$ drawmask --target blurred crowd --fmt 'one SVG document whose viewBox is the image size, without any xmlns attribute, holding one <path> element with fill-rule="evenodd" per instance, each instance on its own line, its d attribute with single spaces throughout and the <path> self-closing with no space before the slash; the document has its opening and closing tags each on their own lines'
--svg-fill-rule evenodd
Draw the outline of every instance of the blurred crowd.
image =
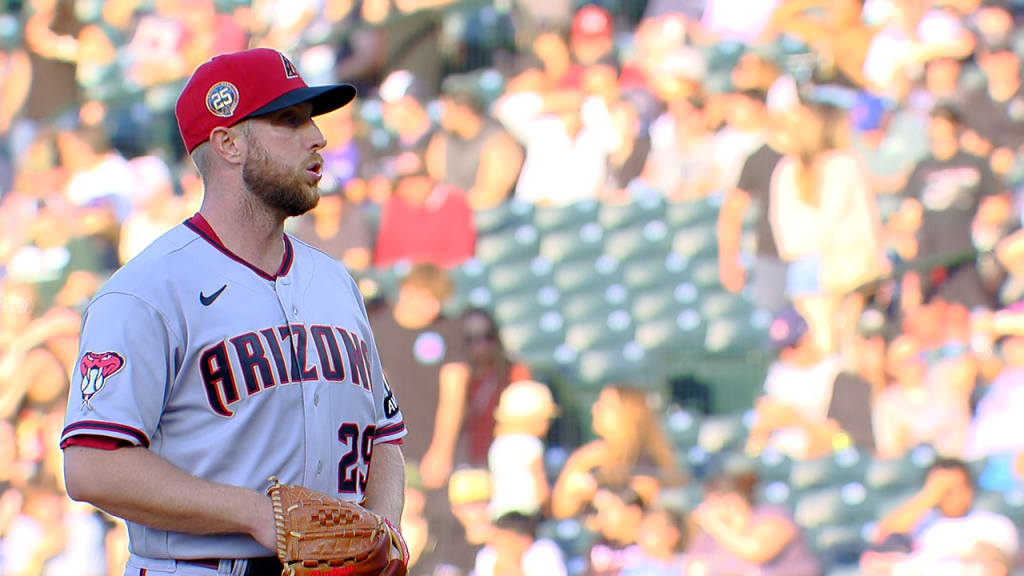
<svg viewBox="0 0 1024 576">
<path fill-rule="evenodd" d="M 382 358 L 411 432 L 405 441 L 409 482 L 403 526 L 417 575 L 1011 574 L 1024 565 L 1018 539 L 1024 520 L 1024 172 L 1024 2 L 1012 0 L 360 0 L 0 0 L 0 575 L 121 575 L 128 552 L 123 522 L 65 497 L 58 445 L 84 307 L 109 275 L 163 233 L 197 211 L 204 191 L 178 137 L 172 106 L 191 71 L 214 54 L 267 45 L 290 55 L 308 84 L 349 81 L 361 91 L 357 103 L 317 119 L 327 141 L 321 201 L 311 213 L 288 222 L 288 231 L 345 263 L 361 284 Z M 672 307 L 710 294 L 747 307 L 758 326 L 735 362 L 764 357 L 763 371 L 744 372 L 749 399 L 711 377 L 696 385 L 615 377 L 584 383 L 578 374 L 600 371 L 584 354 L 629 326 L 625 359 L 691 357 L 715 338 L 686 341 L 687 330 L 710 319 Z M 563 276 L 595 262 L 599 273 L 638 263 L 602 294 L 562 291 L 561 316 L 545 313 L 549 292 L 501 294 L 499 284 L 521 286 L 529 274 Z M 528 320 L 562 335 L 527 352 L 510 335 Z M 704 258 L 711 272 L 701 285 L 660 281 Z M 466 292 L 464 281 L 489 271 L 490 293 Z M 537 357 L 560 358 L 569 350 L 576 370 L 553 370 Z M 705 397 L 733 395 L 729 410 L 714 410 Z M 629 298 L 633 305 L 593 319 L 594 311 Z M 565 332 L 563 319 L 596 329 Z M 652 343 L 666 321 L 672 337 Z"/>
</svg>

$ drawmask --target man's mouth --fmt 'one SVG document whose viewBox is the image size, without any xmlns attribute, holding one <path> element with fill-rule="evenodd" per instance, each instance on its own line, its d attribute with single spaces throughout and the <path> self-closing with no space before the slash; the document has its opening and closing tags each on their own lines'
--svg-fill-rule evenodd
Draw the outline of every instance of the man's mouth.
<svg viewBox="0 0 1024 576">
<path fill-rule="evenodd" d="M 306 166 L 307 172 L 311 174 L 314 178 L 318 180 L 322 177 L 322 173 L 323 163 L 320 161 L 315 161 Z"/>
</svg>

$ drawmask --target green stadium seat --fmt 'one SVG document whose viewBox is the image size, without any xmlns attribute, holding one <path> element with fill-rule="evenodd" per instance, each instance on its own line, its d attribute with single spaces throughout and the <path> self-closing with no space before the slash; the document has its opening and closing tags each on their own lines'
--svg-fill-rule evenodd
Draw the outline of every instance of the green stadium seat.
<svg viewBox="0 0 1024 576">
<path fill-rule="evenodd" d="M 794 509 L 794 519 L 799 526 L 805 529 L 815 529 L 828 525 L 857 525 L 874 520 L 876 511 L 873 499 L 869 498 L 868 490 L 859 482 L 853 482 L 840 486 L 831 486 L 800 495 Z"/>
<path fill-rule="evenodd" d="M 694 200 L 668 203 L 665 209 L 665 217 L 668 224 L 675 229 L 697 225 L 709 225 L 714 226 L 717 220 L 719 209 L 719 205 L 715 200 L 707 199 Z"/>
<path fill-rule="evenodd" d="M 715 224 L 709 225 L 696 225 L 680 229 L 674 235 L 672 239 L 672 251 L 688 259 L 702 258 L 716 255 L 718 250 Z"/>
<path fill-rule="evenodd" d="M 677 284 L 688 277 L 688 261 L 680 255 L 670 253 L 666 255 L 652 255 L 644 257 L 634 257 L 622 262 L 622 280 L 632 290 L 637 292 L 656 289 Z"/>
<path fill-rule="evenodd" d="M 589 349 L 624 345 L 633 338 L 634 330 L 633 321 L 626 309 L 617 309 L 599 317 L 572 324 L 567 328 L 565 341 L 575 350 L 581 352 Z"/>
<path fill-rule="evenodd" d="M 756 463 L 758 477 L 761 482 L 786 482 L 789 478 L 790 472 L 794 464 L 793 460 L 786 455 L 775 450 L 767 449 L 759 453 Z"/>
<path fill-rule="evenodd" d="M 506 229 L 484 237 L 478 238 L 475 251 L 477 258 L 487 264 L 492 264 L 500 261 L 521 260 L 537 256 L 540 237 L 536 228 L 531 224 L 522 224 L 514 228 Z"/>
<path fill-rule="evenodd" d="M 652 220 L 647 222 L 609 232 L 605 241 L 605 252 L 624 262 L 634 258 L 655 257 L 665 257 L 670 251 L 672 238 L 666 225 L 663 220 Z"/>
<path fill-rule="evenodd" d="M 795 505 L 797 499 L 793 490 L 783 481 L 772 481 L 770 482 L 760 481 L 755 489 L 755 500 L 760 503 L 764 503 L 786 508 L 791 512 Z"/>
<path fill-rule="evenodd" d="M 550 260 L 556 263 L 580 259 L 594 259 L 601 255 L 604 249 L 604 232 L 597 223 L 589 223 L 577 228 L 570 228 L 556 231 L 546 234 L 540 243 L 540 253 Z"/>
<path fill-rule="evenodd" d="M 562 312 L 566 319 L 571 323 L 598 317 L 604 317 L 613 310 L 629 306 L 629 291 L 624 285 L 616 283 L 606 286 L 597 285 L 591 290 L 570 295 L 563 299 Z"/>
<path fill-rule="evenodd" d="M 657 386 L 661 381 L 660 374 L 655 372 L 659 364 L 646 361 L 643 349 L 633 341 L 622 344 L 605 339 L 598 344 L 603 347 L 583 350 L 579 356 L 577 377 L 580 383 L 594 390 L 609 384 L 625 382 L 639 386 Z M 566 340 L 572 337 L 572 326 Z"/>
<path fill-rule="evenodd" d="M 553 279 L 553 263 L 540 256 L 528 259 L 506 262 L 496 262 L 490 267 L 487 282 L 493 293 L 499 297 L 509 294 L 535 290 L 538 286 L 551 283 Z"/>
<path fill-rule="evenodd" d="M 527 292 L 504 295 L 496 298 L 493 311 L 495 319 L 499 325 L 515 323 L 528 319 L 539 319 L 545 312 L 557 309 L 561 299 L 558 289 L 549 284 Z"/>
<path fill-rule="evenodd" d="M 657 193 L 647 193 L 629 202 L 621 204 L 602 204 L 598 217 L 598 221 L 605 229 L 609 230 L 640 225 L 656 220 L 660 220 L 664 217 L 666 205 L 663 196 Z"/>
<path fill-rule="evenodd" d="M 638 322 L 645 322 L 660 319 L 671 319 L 684 309 L 695 307 L 699 297 L 696 286 L 688 282 L 682 282 L 675 286 L 666 286 L 662 289 L 652 290 L 637 294 L 633 297 L 631 310 L 634 317 Z"/>
<path fill-rule="evenodd" d="M 722 290 L 720 279 L 717 257 L 704 257 L 690 260 L 688 266 L 688 276 L 693 283 L 701 289 L 712 288 Z"/>
<path fill-rule="evenodd" d="M 863 525 L 859 524 L 844 525 L 826 525 L 807 531 L 806 539 L 809 544 L 817 553 L 824 566 L 856 566 L 862 553 L 867 549 L 868 543 L 864 537 Z"/>
<path fill-rule="evenodd" d="M 997 513 L 1005 516 L 1018 526 L 1024 525 L 1024 491 L 1017 489 L 1005 493 L 997 492 L 978 491 L 975 495 L 973 507 L 977 509 Z"/>
<path fill-rule="evenodd" d="M 708 320 L 705 342 L 705 350 L 710 353 L 719 354 L 725 353 L 744 354 L 761 349 L 766 341 L 768 325 L 770 321 L 764 314 L 756 313 L 752 317 L 729 317 L 712 319 Z"/>
<path fill-rule="evenodd" d="M 533 211 L 533 206 L 529 203 L 513 200 L 488 209 L 473 211 L 474 221 L 476 231 L 479 236 L 486 236 L 507 227 L 514 227 L 528 222 Z"/>
<path fill-rule="evenodd" d="M 635 339 L 647 350 L 662 350 L 669 356 L 677 359 L 684 356 L 689 352 L 702 349 L 705 338 L 705 326 L 699 314 L 694 309 L 684 309 L 676 313 L 654 319 L 647 320 L 637 324 Z"/>
<path fill-rule="evenodd" d="M 875 491 L 891 491 L 901 489 L 913 489 L 922 486 L 927 472 L 926 468 L 919 466 L 909 455 L 903 458 L 889 459 L 873 459 L 866 468 L 864 482 L 869 489 Z"/>
<path fill-rule="evenodd" d="M 875 514 L 874 520 L 879 520 L 890 514 L 909 500 L 916 495 L 922 486 L 921 485 L 910 488 L 896 489 L 888 491 L 871 491 L 869 498 L 874 502 Z"/>
<path fill-rule="evenodd" d="M 854 449 L 848 449 L 822 458 L 811 460 L 804 460 L 793 463 L 789 477 L 789 483 L 795 490 L 804 491 L 820 487 L 842 485 L 852 482 L 862 482 L 869 462 L 870 457 Z"/>
<path fill-rule="evenodd" d="M 468 309 L 471 308 L 490 310 L 493 306 L 495 298 L 489 288 L 485 286 L 477 286 L 462 292 L 456 291 L 442 306 L 442 310 L 445 315 L 449 317 L 458 317 Z"/>
<path fill-rule="evenodd" d="M 578 229 L 588 223 L 595 222 L 599 211 L 599 203 L 595 201 L 582 201 L 566 206 L 538 206 L 535 210 L 533 216 L 533 222 L 542 232 L 547 233 L 565 229 Z"/>
<path fill-rule="evenodd" d="M 740 295 L 721 290 L 705 290 L 700 292 L 697 304 L 697 308 L 706 319 L 711 320 L 727 317 L 737 318 L 742 317 L 749 318 L 755 310 L 753 304 Z"/>
<path fill-rule="evenodd" d="M 358 273 L 355 278 L 362 294 L 366 300 L 371 300 L 380 298 L 391 299 L 397 296 L 399 280 L 403 274 L 401 267 L 390 267 L 388 268 L 371 268 Z"/>
<path fill-rule="evenodd" d="M 686 410 L 679 409 L 668 414 L 665 420 L 667 433 L 674 447 L 677 451 L 682 450 L 688 450 L 697 445 L 700 429 L 700 416 L 693 412 Z"/>
<path fill-rule="evenodd" d="M 610 256 L 604 255 L 592 260 L 579 260 L 565 263 L 557 264 L 554 271 L 553 283 L 564 295 L 591 290 L 597 286 L 607 286 L 617 281 L 619 268 L 619 262 Z"/>
<path fill-rule="evenodd" d="M 521 354 L 539 350 L 553 351 L 565 341 L 565 321 L 557 311 L 548 311 L 536 319 L 529 319 L 500 326 L 500 334 L 504 346 L 512 352 Z"/>
<path fill-rule="evenodd" d="M 743 414 L 729 414 L 723 415 L 706 417 L 701 423 L 698 438 L 698 445 L 704 452 L 713 454 L 729 450 L 742 450 L 747 438 L 749 431 Z"/>
</svg>

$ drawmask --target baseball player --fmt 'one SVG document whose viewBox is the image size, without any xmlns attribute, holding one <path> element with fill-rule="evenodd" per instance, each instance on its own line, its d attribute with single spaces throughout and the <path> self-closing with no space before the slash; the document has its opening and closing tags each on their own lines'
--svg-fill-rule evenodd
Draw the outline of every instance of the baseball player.
<svg viewBox="0 0 1024 576">
<path fill-rule="evenodd" d="M 78 367 L 74 376 L 62 438 L 67 490 L 72 499 L 88 502 L 128 521 L 131 554 L 125 575 L 281 575 L 273 506 L 266 494 L 270 477 L 361 504 L 397 527 L 404 503 L 404 465 L 400 444 L 406 432 L 398 405 L 385 379 L 362 299 L 352 278 L 336 260 L 282 232 L 285 218 L 305 213 L 317 204 L 324 138 L 311 118 L 346 105 L 356 96 L 350 85 L 308 87 L 285 55 L 267 48 L 217 56 L 196 69 L 177 101 L 176 116 L 183 141 L 205 183 L 205 196 L 199 212 L 161 237 L 112 277 L 85 310 Z"/>
</svg>

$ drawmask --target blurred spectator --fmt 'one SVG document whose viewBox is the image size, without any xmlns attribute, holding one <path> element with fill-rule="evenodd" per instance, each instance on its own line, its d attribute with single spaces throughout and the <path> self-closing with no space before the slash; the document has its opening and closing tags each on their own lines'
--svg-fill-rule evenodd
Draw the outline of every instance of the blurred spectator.
<svg viewBox="0 0 1024 576">
<path fill-rule="evenodd" d="M 608 111 L 603 102 L 593 98 L 581 100 L 579 94 L 522 92 L 504 96 L 495 103 L 495 113 L 505 126 L 526 148 L 526 156 L 516 189 L 516 197 L 527 202 L 550 205 L 565 205 L 582 200 L 598 198 L 604 190 L 608 155 L 615 146 L 616 134 Z"/>
<path fill-rule="evenodd" d="M 10 134 L 16 118 L 18 118 L 26 102 L 32 83 L 32 66 L 29 53 L 20 47 L 0 44 L 0 135 L 6 136 Z M 10 183 L 0 179 L 0 191 L 5 191 L 9 189 Z M 0 151 L 7 147 L 3 146 Z"/>
<path fill-rule="evenodd" d="M 878 543 L 895 534 L 911 535 L 913 543 L 913 556 L 907 561 L 911 567 L 918 566 L 926 569 L 940 565 L 948 566 L 976 560 L 982 545 L 992 546 L 1009 558 L 1015 558 L 1019 550 L 1017 528 L 1003 515 L 973 508 L 975 490 L 970 471 L 962 462 L 955 460 L 939 460 L 932 467 L 921 490 L 879 522 L 875 538 Z"/>
<path fill-rule="evenodd" d="M 337 189 L 329 190 L 321 190 L 319 201 L 314 209 L 289 224 L 294 225 L 294 233 L 297 238 L 322 250 L 351 270 L 358 271 L 367 269 L 371 262 L 372 239 L 370 226 L 361 207 L 350 203 Z"/>
<path fill-rule="evenodd" d="M 595 494 L 592 505 L 593 512 L 588 519 L 588 526 L 599 535 L 599 541 L 590 548 L 587 576 L 608 576 L 619 574 L 622 569 L 639 561 L 642 557 L 642 552 L 637 542 L 645 512 L 646 504 L 639 493 L 631 489 L 616 490 L 602 489 Z"/>
<path fill-rule="evenodd" d="M 952 456 L 961 455 L 970 417 L 966 398 L 952 389 L 941 371 L 928 369 L 919 341 L 911 335 L 904 335 L 893 341 L 889 348 L 886 363 L 891 385 L 880 393 L 875 403 L 873 417 L 878 456 L 882 458 L 899 458 L 920 444 L 930 444 L 941 454 Z"/>
<path fill-rule="evenodd" d="M 852 140 L 853 149 L 864 162 L 871 187 L 880 195 L 902 191 L 906 185 L 907 177 L 918 162 L 928 154 L 927 125 L 927 115 L 903 109 L 889 110 L 883 99 L 867 94 L 859 95 L 850 115 L 854 132 Z M 926 110 L 930 111 L 932 105 L 930 102 Z"/>
<path fill-rule="evenodd" d="M 780 33 L 794 36 L 807 44 L 814 53 L 813 82 L 821 84 L 830 84 L 847 87 L 864 87 L 867 82 L 864 73 L 865 62 L 875 31 L 862 20 L 862 0 L 839 0 L 830 2 L 823 0 L 792 0 L 780 2 L 772 17 L 772 23 L 775 30 Z"/>
<path fill-rule="evenodd" d="M 754 5 L 747 3 L 742 0 L 708 0 L 705 4 L 702 20 L 702 26 L 712 38 L 750 43 L 756 43 L 770 23 L 773 15 L 779 5 L 783 4 L 783 0 L 765 0 Z"/>
<path fill-rule="evenodd" d="M 495 521 L 488 544 L 477 554 L 473 576 L 497 576 L 511 574 L 540 574 L 558 576 L 567 574 L 561 551 L 553 541 L 536 538 L 537 519 L 515 512 L 503 515 Z"/>
<path fill-rule="evenodd" d="M 915 168 L 904 191 L 903 211 L 909 214 L 907 221 L 918 224 L 916 229 L 917 245 L 916 256 L 947 259 L 951 262 L 935 262 L 941 269 L 928 272 L 923 277 L 909 273 L 904 282 L 904 303 L 909 306 L 938 297 L 969 309 L 979 306 L 991 306 L 992 298 L 983 284 L 974 258 L 970 253 L 974 247 L 973 232 L 975 224 L 991 226 L 989 214 L 998 208 L 997 204 L 1005 204 L 1000 185 L 985 161 L 960 149 L 960 136 L 962 124 L 960 117 L 951 107 L 939 106 L 932 113 L 929 128 L 931 151 Z"/>
<path fill-rule="evenodd" d="M 612 105 L 610 111 L 617 133 L 617 146 L 609 152 L 607 169 L 608 181 L 605 187 L 609 200 L 628 199 L 626 190 L 633 181 L 641 176 L 651 147 L 649 134 L 642 124 L 636 104 L 628 98 L 623 98 Z"/>
<path fill-rule="evenodd" d="M 603 7 L 597 4 L 587 4 L 579 9 L 573 18 L 570 33 L 570 49 L 575 64 L 565 84 L 566 87 L 579 87 L 581 83 L 581 73 L 585 68 L 599 63 L 606 60 L 615 58 L 614 25 L 611 14 Z"/>
<path fill-rule="evenodd" d="M 653 509 L 645 514 L 639 529 L 638 538 L 638 546 L 641 553 L 627 563 L 619 573 L 624 576 L 674 576 L 687 573 L 685 557 L 682 553 L 686 546 L 686 531 L 683 519 L 678 514 L 666 509 Z"/>
<path fill-rule="evenodd" d="M 715 180 L 715 188 L 728 190 L 736 187 L 743 167 L 747 159 L 765 143 L 764 127 L 766 122 L 765 95 L 756 91 L 749 91 L 726 95 L 727 108 L 725 118 L 726 124 L 713 136 Z"/>
<path fill-rule="evenodd" d="M 552 513 L 557 518 L 573 517 L 592 500 L 600 487 L 620 489 L 630 486 L 637 476 L 654 476 L 668 482 L 675 482 L 680 479 L 675 460 L 661 423 L 648 405 L 646 393 L 640 389 L 623 386 L 606 386 L 601 392 L 592 409 L 592 429 L 599 438 L 582 446 L 572 453 L 559 476 L 552 495 Z"/>
<path fill-rule="evenodd" d="M 387 267 L 399 261 L 425 262 L 444 267 L 453 267 L 472 257 L 476 236 L 472 212 L 463 195 L 450 186 L 436 183 L 428 173 L 421 156 L 408 152 L 397 159 L 404 165 L 399 170 L 399 180 L 394 194 L 383 206 L 375 249 L 374 264 L 379 267 Z"/>
<path fill-rule="evenodd" d="M 986 389 L 978 404 L 970 426 L 965 454 L 971 460 L 988 459 L 987 467 L 979 479 L 979 484 L 987 490 L 1006 491 L 1021 484 L 1021 479 L 1017 477 L 1014 466 L 1017 456 L 1024 451 L 1024 442 L 1013 432 L 1024 417 L 1024 337 L 1020 336 L 1011 336 L 1002 342 L 1002 356 L 1005 360 L 1005 365 L 998 375 Z"/>
<path fill-rule="evenodd" d="M 441 125 L 443 130 L 434 133 L 427 151 L 428 170 L 433 178 L 442 183 L 452 185 L 466 195 L 470 207 L 476 210 L 494 207 L 504 201 L 513 189 L 522 165 L 523 154 L 517 143 L 498 123 L 486 115 L 486 108 L 475 91 L 475 83 L 469 79 L 450 77 L 445 81 L 445 92 L 441 99 Z"/>
<path fill-rule="evenodd" d="M 657 189 L 673 200 L 702 198 L 712 191 L 715 179 L 712 163 L 713 146 L 711 136 L 706 129 L 704 103 L 698 100 L 691 101 L 683 99 L 669 102 L 667 111 L 655 120 L 650 127 L 651 149 L 643 174 L 644 183 Z"/>
<path fill-rule="evenodd" d="M 76 59 L 78 51 L 78 36 L 83 26 L 75 11 L 74 0 L 34 0 L 28 3 L 28 19 L 25 23 L 25 44 L 28 49 L 31 63 L 31 85 L 24 112 L 29 120 L 40 121 L 68 111 L 76 103 L 79 92 L 76 80 Z"/>
<path fill-rule="evenodd" d="M 493 491 L 489 512 L 493 518 L 498 518 L 507 513 L 516 512 L 529 516 L 539 515 L 546 504 L 550 492 L 544 466 L 544 440 L 549 430 L 551 419 L 557 415 L 558 409 L 547 386 L 538 382 L 525 380 L 514 382 L 504 389 L 495 413 L 496 427 L 488 458 L 488 466 L 492 477 Z"/>
<path fill-rule="evenodd" d="M 470 372 L 465 421 L 463 428 L 462 442 L 466 447 L 464 458 L 470 466 L 482 467 L 487 465 L 488 452 L 494 439 L 495 423 L 495 411 L 498 406 L 501 393 L 512 382 L 530 379 L 529 367 L 512 359 L 502 344 L 496 323 L 487 311 L 482 309 L 470 309 L 463 314 L 462 327 L 468 347 Z"/>
<path fill-rule="evenodd" d="M 1024 95 L 1021 91 L 1021 59 L 1009 44 L 1003 43 L 982 45 L 977 56 L 977 60 L 985 74 L 986 84 L 967 95 L 964 102 L 965 115 L 963 124 L 970 130 L 965 136 L 965 146 L 972 153 L 989 157 L 992 169 L 998 174 L 1005 174 L 1011 169 L 1024 139 Z"/>
<path fill-rule="evenodd" d="M 755 408 L 755 420 L 748 440 L 747 451 L 756 454 L 769 447 L 797 459 L 818 458 L 831 452 L 843 436 L 843 427 L 860 429 L 870 425 L 870 390 L 862 387 L 860 394 L 852 394 L 845 381 L 837 382 L 841 368 L 838 357 L 824 354 L 814 341 L 807 322 L 794 308 L 788 308 L 779 313 L 769 330 L 772 343 L 780 349 L 779 360 L 770 367 L 764 385 L 764 396 L 758 399 Z M 846 395 L 843 408 L 845 422 L 838 422 L 829 417 L 831 407 L 836 406 L 836 396 Z"/>
<path fill-rule="evenodd" d="M 852 336 L 864 300 L 855 294 L 847 296 L 850 291 L 881 273 L 883 264 L 879 219 L 873 193 L 870 189 L 861 163 L 848 151 L 846 117 L 842 111 L 829 105 L 813 104 L 796 116 L 790 130 L 797 130 L 791 149 L 774 170 L 771 182 L 770 221 L 780 256 L 787 264 L 787 292 L 809 323 L 815 343 L 826 351 L 835 350 L 836 336 L 846 343 Z"/>
<path fill-rule="evenodd" d="M 732 473 L 708 479 L 705 483 L 706 495 L 703 502 L 693 513 L 693 520 L 698 530 L 687 551 L 689 561 L 694 564 L 698 563 L 713 573 L 756 573 L 765 575 L 814 576 L 821 573 L 818 562 L 805 545 L 801 533 L 786 510 L 769 505 L 754 503 L 752 493 L 757 478 L 748 473 Z"/>
<path fill-rule="evenodd" d="M 774 170 L 783 156 L 778 150 L 780 143 L 774 134 L 778 130 L 768 129 L 770 134 L 758 148 L 747 156 L 740 172 L 736 186 L 726 188 L 727 192 L 719 216 L 717 232 L 719 247 L 719 271 L 722 284 L 728 291 L 739 292 L 743 287 L 747 278 L 740 260 L 740 238 L 745 214 L 752 204 L 757 213 L 756 254 L 752 269 L 757 304 L 759 308 L 773 312 L 781 309 L 785 303 L 786 274 L 785 265 L 780 259 L 769 220 L 771 195 L 769 186 Z M 761 116 L 766 112 L 761 108 Z"/>
</svg>

